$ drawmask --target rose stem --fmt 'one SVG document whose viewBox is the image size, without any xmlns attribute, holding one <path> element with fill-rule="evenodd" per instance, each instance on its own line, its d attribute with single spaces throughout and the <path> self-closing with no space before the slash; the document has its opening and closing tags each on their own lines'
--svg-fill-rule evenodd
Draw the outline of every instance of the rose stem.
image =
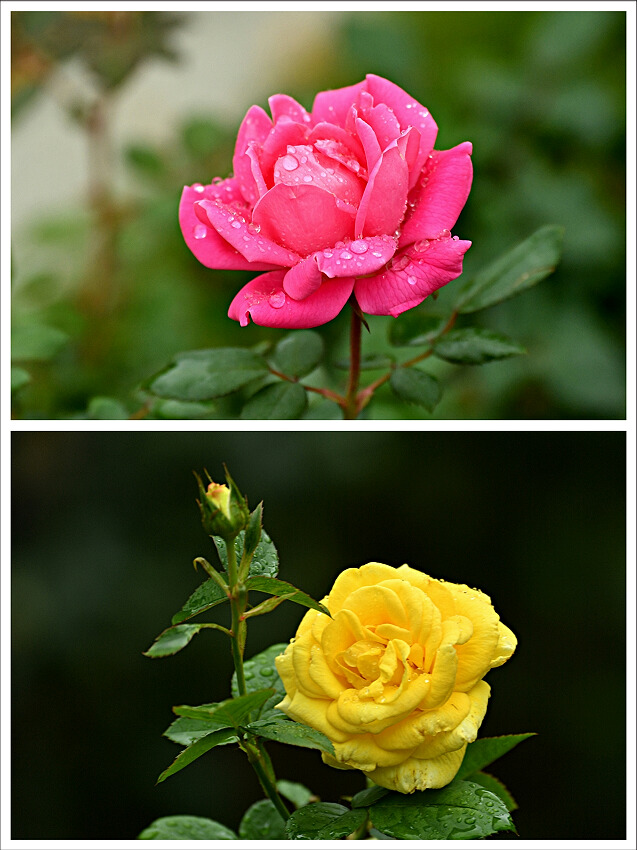
<svg viewBox="0 0 637 850">
<path fill-rule="evenodd" d="M 243 649 L 245 642 L 247 623 L 242 617 L 245 610 L 245 594 L 239 594 L 237 563 L 235 548 L 235 537 L 226 541 L 226 546 L 228 565 L 228 582 L 230 590 L 230 597 L 232 621 L 231 628 L 231 643 L 233 660 L 236 672 L 239 697 L 247 694 L 243 661 Z M 270 760 L 263 744 L 259 739 L 244 741 L 242 746 L 265 792 L 286 822 L 290 815 L 277 791 Z"/>
<path fill-rule="evenodd" d="M 362 321 L 360 310 L 355 300 L 355 296 L 352 296 L 352 307 L 350 329 L 350 367 L 349 380 L 345 404 L 343 407 L 345 419 L 356 419 L 360 409 L 358 405 L 357 392 L 360 376 L 361 331 Z"/>
</svg>

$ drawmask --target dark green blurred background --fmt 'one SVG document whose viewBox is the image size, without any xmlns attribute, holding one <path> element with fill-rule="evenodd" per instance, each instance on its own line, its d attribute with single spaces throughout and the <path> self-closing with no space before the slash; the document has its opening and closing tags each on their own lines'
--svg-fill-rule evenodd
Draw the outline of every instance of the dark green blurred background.
<svg viewBox="0 0 637 850">
<path fill-rule="evenodd" d="M 537 11 L 515 12 L 351 12 L 334 16 L 322 45 L 282 67 L 277 87 L 309 107 L 318 90 L 352 84 L 371 71 L 389 77 L 428 107 L 439 125 L 438 149 L 471 139 L 474 146 L 475 185 L 454 232 L 474 242 L 464 264 L 468 277 L 545 223 L 565 226 L 564 258 L 556 274 L 528 293 L 479 315 L 480 324 L 509 334 L 527 347 L 528 355 L 478 368 L 428 361 L 447 389 L 433 417 L 447 419 L 620 419 L 625 417 L 625 13 L 620 11 Z M 177 205 L 182 185 L 229 174 L 237 126 L 212 113 L 204 95 L 198 112 L 168 127 L 162 145 L 136 138 L 114 150 L 120 175 L 125 167 L 123 194 L 103 174 L 102 199 L 56 212 L 43 221 L 37 216 L 14 235 L 14 317 L 19 337 L 16 360 L 22 385 L 13 399 L 15 418 L 124 418 L 139 409 L 144 397 L 133 390 L 180 350 L 221 345 L 248 345 L 280 339 L 284 332 L 236 325 L 225 315 L 233 295 L 253 274 L 211 271 L 200 265 L 184 245 L 177 224 Z M 31 12 L 13 14 L 14 101 L 16 127 L 37 99 L 46 97 L 48 77 L 70 60 L 89 69 L 116 122 L 118 97 L 145 64 L 170 54 L 174 33 L 195 18 L 149 12 L 91 13 Z M 149 418 L 228 418 L 241 409 L 231 401 L 212 405 L 155 404 Z M 420 409 L 398 402 L 386 385 L 363 415 L 381 419 L 430 417 Z M 372 335 L 363 341 L 367 352 L 383 350 L 390 319 L 371 317 Z M 349 330 L 346 315 L 320 329 L 328 343 L 342 350 Z M 338 418 L 336 405 L 316 398 L 306 418 Z M 258 50 L 274 66 L 279 60 L 280 47 L 264 38 Z M 88 127 L 86 109 L 71 103 L 70 118 Z M 345 378 L 329 367 L 318 375 L 314 385 Z M 220 86 L 211 53 L 209 89 Z M 241 114 L 256 96 L 247 88 Z"/>
<path fill-rule="evenodd" d="M 406 563 L 438 577 L 483 589 L 520 640 L 514 659 L 488 675 L 493 691 L 482 735 L 539 732 L 493 767 L 520 803 L 515 818 L 522 839 L 621 839 L 625 826 L 625 435 L 619 432 L 473 433 L 273 433 L 13 433 L 13 839 L 130 839 L 155 818 L 180 812 L 212 817 L 236 829 L 243 807 L 263 796 L 241 752 L 221 747 L 156 788 L 155 778 L 176 757 L 178 747 L 160 736 L 171 721 L 171 705 L 215 701 L 227 697 L 232 664 L 224 636 L 205 632 L 176 657 L 150 660 L 141 655 L 203 578 L 190 565 L 196 556 L 213 557 L 212 545 L 200 527 L 193 470 L 207 469 L 218 480 L 224 461 L 253 506 L 264 499 L 264 524 L 280 550 L 281 576 L 321 598 L 341 570 L 375 559 L 396 566 Z M 273 744 L 270 749 L 279 777 L 306 783 L 328 801 L 363 788 L 363 775 L 326 768 L 316 753 Z M 297 605 L 285 604 L 270 616 L 250 623 L 247 656 L 292 636 L 303 612 Z"/>
</svg>

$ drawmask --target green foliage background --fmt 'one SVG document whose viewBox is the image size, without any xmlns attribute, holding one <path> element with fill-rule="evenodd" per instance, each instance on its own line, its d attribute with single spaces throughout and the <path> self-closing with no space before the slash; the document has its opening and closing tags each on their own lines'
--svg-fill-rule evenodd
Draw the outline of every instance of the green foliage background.
<svg viewBox="0 0 637 850">
<path fill-rule="evenodd" d="M 429 107 L 440 128 L 437 147 L 448 148 L 464 140 L 473 141 L 475 176 L 472 193 L 454 231 L 474 243 L 464 263 L 468 277 L 545 223 L 565 226 L 564 258 L 555 275 L 518 299 L 492 308 L 480 320 L 524 343 L 529 355 L 475 369 L 429 360 L 447 389 L 433 415 L 398 401 L 386 385 L 364 415 L 370 418 L 540 418 L 624 418 L 625 317 L 625 13 L 613 11 L 353 12 L 335 19 L 333 32 L 318 55 L 309 55 L 280 81 L 280 88 L 309 107 L 317 90 L 352 84 L 370 71 L 389 77 Z M 169 141 L 159 148 L 140 138 L 116 154 L 126 162 L 129 184 L 124 198 L 106 181 L 99 196 L 80 208 L 63 209 L 14 233 L 15 418 L 126 418 L 140 409 L 139 383 L 166 365 L 175 351 L 224 345 L 253 346 L 265 340 L 277 342 L 285 332 L 252 326 L 242 329 L 225 315 L 232 296 L 253 274 L 207 270 L 195 260 L 181 240 L 176 213 L 182 184 L 228 175 L 237 125 L 225 126 L 202 102 L 201 111 L 171 129 Z M 118 91 L 151 56 L 171 57 L 170 37 L 181 20 L 166 13 L 97 13 L 95 17 L 56 12 L 13 13 L 14 104 L 16 120 L 44 91 L 48 74 L 71 57 L 86 63 L 116 108 Z M 153 408 L 152 418 L 226 418 L 239 413 L 234 400 L 211 405 L 166 403 Z M 319 329 L 336 357 L 346 354 L 347 315 Z M 364 352 L 383 352 L 392 319 L 372 316 Z M 339 418 L 335 404 L 315 399 L 305 418 Z M 317 385 L 344 374 L 329 367 L 315 376 Z M 92 113 L 76 106 L 73 117 L 89 129 Z"/>
<path fill-rule="evenodd" d="M 620 432 L 306 432 L 103 432 L 13 432 L 12 572 L 12 826 L 14 839 L 131 839 L 156 818 L 185 813 L 216 819 L 235 831 L 247 806 L 264 796 L 242 753 L 223 746 L 155 787 L 155 781 L 180 750 L 160 735 L 174 719 L 171 706 L 214 702 L 228 698 L 232 665 L 226 637 L 209 629 L 173 658 L 150 659 L 142 655 L 202 580 L 191 561 L 200 555 L 215 563 L 214 547 L 201 528 L 193 471 L 205 468 L 219 481 L 224 461 L 252 506 L 264 499 L 264 526 L 278 547 L 281 577 L 320 600 L 341 570 L 375 560 L 399 567 L 403 562 L 437 577 L 483 589 L 520 640 L 512 660 L 488 675 L 493 690 L 481 736 L 533 731 L 538 733 L 492 767 L 517 800 L 516 823 L 521 839 L 621 839 L 625 830 L 625 528 L 625 435 Z M 362 774 L 325 767 L 318 753 L 273 743 L 268 746 L 279 778 L 303 783 L 332 803 L 365 787 Z M 246 658 L 291 638 L 304 612 L 298 605 L 284 602 L 273 614 L 249 622 Z"/>
</svg>

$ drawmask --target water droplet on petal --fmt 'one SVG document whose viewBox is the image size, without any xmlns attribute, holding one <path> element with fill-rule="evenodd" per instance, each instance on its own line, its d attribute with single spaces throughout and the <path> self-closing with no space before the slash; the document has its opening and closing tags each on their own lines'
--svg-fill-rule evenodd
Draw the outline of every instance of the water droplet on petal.
<svg viewBox="0 0 637 850">
<path fill-rule="evenodd" d="M 352 259 L 352 255 L 349 253 L 345 251 L 340 255 L 343 260 L 347 260 Z"/>
<path fill-rule="evenodd" d="M 374 257 L 378 258 L 382 257 L 382 253 L 377 251 L 372 252 L 372 254 Z"/>
<path fill-rule="evenodd" d="M 231 225 L 234 229 L 238 229 L 241 228 L 241 222 L 237 220 L 234 220 Z"/>
<path fill-rule="evenodd" d="M 330 258 L 333 256 L 333 252 L 331 251 L 325 250 L 323 253 L 325 258 Z"/>
<path fill-rule="evenodd" d="M 303 177 L 304 182 L 309 183 L 310 181 L 311 183 L 313 179 L 312 175 L 308 174 Z"/>
<path fill-rule="evenodd" d="M 350 248 L 354 253 L 358 254 L 362 254 L 366 253 L 368 249 L 368 244 L 363 240 L 355 240 L 350 244 Z"/>
<path fill-rule="evenodd" d="M 193 237 L 196 239 L 204 239 L 207 235 L 207 227 L 203 224 L 197 224 L 193 229 Z"/>
<path fill-rule="evenodd" d="M 284 306 L 286 299 L 285 293 L 282 291 L 277 291 L 268 296 L 268 302 L 271 307 L 278 309 Z M 264 671 L 270 668 L 263 668 L 260 672 L 264 675 L 270 675 Z"/>
<path fill-rule="evenodd" d="M 287 154 L 287 155 L 283 157 L 281 163 L 284 169 L 288 171 L 293 171 L 297 168 L 299 164 L 297 159 L 291 154 Z"/>
<path fill-rule="evenodd" d="M 426 250 L 429 246 L 429 240 L 420 240 L 414 244 L 414 247 L 417 252 L 420 252 Z"/>
<path fill-rule="evenodd" d="M 455 235 L 452 238 L 453 241 L 459 241 L 459 236 Z"/>
<path fill-rule="evenodd" d="M 415 276 L 411 275 L 407 277 L 407 280 L 408 284 L 413 286 L 414 285 L 417 283 L 417 279 Z"/>
<path fill-rule="evenodd" d="M 204 187 L 201 183 L 197 183 L 192 185 L 193 190 L 199 193 L 203 193 L 204 191 Z"/>
<path fill-rule="evenodd" d="M 445 229 L 439 233 L 438 239 L 439 238 L 449 238 L 451 234 L 449 230 Z"/>
<path fill-rule="evenodd" d="M 399 271 L 405 268 L 410 262 L 410 258 L 405 255 L 402 256 L 395 259 L 392 265 L 392 269 L 395 271 Z"/>
</svg>

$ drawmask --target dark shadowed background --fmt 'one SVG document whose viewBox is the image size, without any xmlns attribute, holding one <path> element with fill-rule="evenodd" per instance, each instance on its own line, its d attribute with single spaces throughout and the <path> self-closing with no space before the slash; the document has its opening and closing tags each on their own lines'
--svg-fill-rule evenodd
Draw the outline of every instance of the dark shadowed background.
<svg viewBox="0 0 637 850">
<path fill-rule="evenodd" d="M 481 735 L 535 731 L 540 733 L 495 764 L 493 771 L 511 790 L 521 806 L 514 818 L 523 839 L 620 839 L 625 831 L 625 434 L 617 432 L 582 433 L 32 433 L 13 433 L 13 831 L 14 839 L 131 839 L 156 817 L 180 813 L 211 817 L 236 829 L 243 808 L 263 796 L 242 754 L 228 747 L 215 750 L 156 788 L 155 778 L 176 757 L 178 747 L 160 736 L 172 720 L 171 705 L 213 702 L 227 697 L 232 662 L 224 635 L 201 633 L 181 654 L 162 660 L 141 655 L 203 578 L 192 570 L 193 557 L 215 555 L 200 525 L 192 470 L 207 469 L 218 480 L 224 461 L 253 506 L 264 499 L 264 524 L 279 549 L 282 577 L 321 598 L 341 570 L 373 560 L 423 569 L 433 576 L 478 587 L 490 595 L 498 612 L 520 639 L 514 659 L 488 676 L 493 692 Z M 326 768 L 317 753 L 273 744 L 269 747 L 279 777 L 306 783 L 324 799 L 335 801 L 364 787 L 363 775 Z M 247 656 L 292 636 L 303 612 L 287 602 L 269 616 L 250 623 Z"/>
</svg>

